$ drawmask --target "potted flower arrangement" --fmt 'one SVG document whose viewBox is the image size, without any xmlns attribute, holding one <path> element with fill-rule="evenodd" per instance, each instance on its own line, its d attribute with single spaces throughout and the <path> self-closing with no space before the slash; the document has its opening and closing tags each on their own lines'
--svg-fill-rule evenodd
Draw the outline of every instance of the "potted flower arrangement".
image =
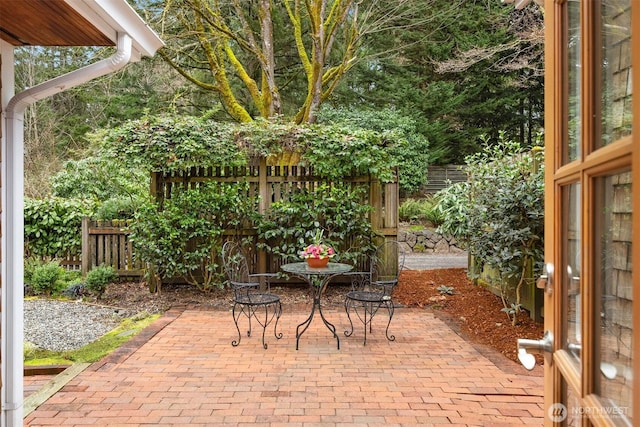
<svg viewBox="0 0 640 427">
<path fill-rule="evenodd" d="M 300 254 L 301 258 L 305 258 L 310 268 L 321 268 L 326 267 L 330 259 L 335 255 L 335 251 L 331 246 L 324 244 L 322 240 L 323 234 L 323 230 L 317 230 L 313 238 L 313 243 L 307 246 Z"/>
</svg>

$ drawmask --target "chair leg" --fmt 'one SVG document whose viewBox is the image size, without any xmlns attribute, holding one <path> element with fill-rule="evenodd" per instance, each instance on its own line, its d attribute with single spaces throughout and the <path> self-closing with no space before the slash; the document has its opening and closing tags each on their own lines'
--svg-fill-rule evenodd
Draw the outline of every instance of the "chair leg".
<svg viewBox="0 0 640 427">
<path fill-rule="evenodd" d="M 367 331 L 367 326 L 368 324 L 371 333 L 371 321 L 373 317 L 374 313 L 372 312 L 373 308 L 372 303 L 362 302 L 357 302 L 347 298 L 345 301 L 345 309 L 350 325 L 350 330 L 345 330 L 345 336 L 349 337 L 353 334 L 354 330 L 353 322 L 350 313 L 352 308 L 355 312 L 356 316 L 363 322 L 364 330 L 364 345 L 366 345 Z M 361 306 L 362 310 L 362 314 L 358 311 Z"/>
<path fill-rule="evenodd" d="M 376 315 L 379 309 L 384 305 L 387 309 L 389 315 L 389 319 L 386 327 L 385 334 L 389 341 L 395 341 L 395 336 L 389 334 L 389 330 L 391 321 L 392 320 L 395 308 L 392 301 L 372 302 L 362 302 L 357 304 L 353 301 L 349 299 L 345 299 L 345 310 L 350 323 L 350 330 L 345 331 L 345 336 L 351 336 L 354 330 L 353 323 L 350 315 L 351 309 L 355 310 L 356 314 L 363 324 L 364 340 L 364 345 L 366 345 L 367 337 L 367 331 L 370 335 L 372 332 L 372 327 L 373 319 Z M 362 308 L 362 313 L 358 312 L 359 308 Z"/>
<path fill-rule="evenodd" d="M 386 329 L 386 336 L 389 341 L 395 341 L 395 336 L 393 335 L 389 335 L 389 329 L 390 325 L 394 312 L 395 308 L 394 307 L 393 301 L 386 301 L 385 304 L 387 307 L 389 314 L 389 318 L 388 323 Z"/>
<path fill-rule="evenodd" d="M 276 338 L 276 339 L 280 339 L 284 336 L 282 332 L 278 333 L 277 328 L 280 317 L 282 313 L 282 309 L 281 302 L 278 302 L 276 306 L 275 305 L 276 315 L 276 319 L 274 329 L 274 334 Z"/>
<path fill-rule="evenodd" d="M 353 334 L 354 330 L 353 324 L 352 320 L 350 316 L 350 312 L 353 301 L 351 299 L 347 298 L 345 300 L 344 306 L 345 304 L 345 309 L 350 325 L 350 330 L 345 330 L 344 332 L 345 336 L 349 337 Z"/>
<path fill-rule="evenodd" d="M 237 304 L 233 304 L 232 314 L 233 318 L 238 334 L 238 339 L 232 341 L 232 346 L 237 346 L 240 344 L 241 338 L 241 334 L 240 329 L 238 323 L 239 318 L 243 310 L 242 310 L 236 314 Z"/>
<path fill-rule="evenodd" d="M 373 313 L 369 311 L 369 309 L 368 303 L 363 303 L 364 319 L 363 321 L 364 325 L 364 340 L 363 345 L 366 345 L 367 335 L 367 325 L 368 323 L 370 333 L 372 332 L 371 327 L 372 320 L 373 316 Z M 369 312 L 369 319 L 367 322 L 367 314 Z"/>
<path fill-rule="evenodd" d="M 268 323 L 269 309 L 269 305 L 265 305 L 264 308 L 265 314 L 263 326 L 262 339 L 262 344 L 264 349 L 265 349 L 269 348 L 265 341 L 265 334 Z"/>
<path fill-rule="evenodd" d="M 248 325 L 247 336 L 251 338 L 252 328 L 252 324 L 251 320 L 252 316 L 256 316 L 255 309 L 249 306 L 242 304 L 234 303 L 232 311 L 232 314 L 236 328 L 238 332 L 238 340 L 233 340 L 231 345 L 236 346 L 240 344 L 241 338 L 241 334 L 240 330 L 239 321 L 240 317 L 244 314 L 248 319 Z"/>
<path fill-rule="evenodd" d="M 275 318 L 274 333 L 276 339 L 281 339 L 283 335 L 282 332 L 278 333 L 277 328 L 278 322 L 282 312 L 281 301 L 276 303 L 264 305 L 264 321 L 262 322 L 258 319 L 258 314 L 254 308 L 253 312 L 252 312 L 255 317 L 256 315 L 256 320 L 263 328 L 262 336 L 262 340 L 263 348 L 267 350 L 268 346 L 265 340 L 265 336 L 267 327 Z M 273 312 L 270 316 L 270 308 L 273 304 Z"/>
</svg>

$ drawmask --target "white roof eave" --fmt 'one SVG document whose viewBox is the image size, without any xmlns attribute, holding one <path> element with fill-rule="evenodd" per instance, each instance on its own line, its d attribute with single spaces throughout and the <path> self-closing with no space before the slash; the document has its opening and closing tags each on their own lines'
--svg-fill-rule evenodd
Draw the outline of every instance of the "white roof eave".
<svg viewBox="0 0 640 427">
<path fill-rule="evenodd" d="M 150 57 L 154 56 L 157 50 L 165 45 L 159 37 L 144 21 L 130 5 L 124 0 L 64 0 L 74 9 L 94 25 L 104 34 L 116 43 L 118 38 L 118 34 L 123 32 L 129 35 L 133 42 L 134 57 L 148 56 Z"/>
</svg>

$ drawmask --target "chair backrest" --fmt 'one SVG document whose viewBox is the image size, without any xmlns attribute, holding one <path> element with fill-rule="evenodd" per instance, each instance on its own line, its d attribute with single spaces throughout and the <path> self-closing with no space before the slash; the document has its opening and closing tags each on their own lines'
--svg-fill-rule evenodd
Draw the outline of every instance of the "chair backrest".
<svg viewBox="0 0 640 427">
<path fill-rule="evenodd" d="M 241 247 L 237 242 L 232 241 L 228 241 L 223 245 L 222 254 L 222 259 L 224 270 L 231 285 L 235 286 L 250 283 L 249 268 L 246 257 Z"/>
<path fill-rule="evenodd" d="M 405 253 L 399 242 L 390 240 L 380 245 L 372 257 L 370 266 L 371 272 L 371 282 L 380 285 L 384 285 L 385 290 L 391 291 L 388 287 L 393 288 L 397 283 L 401 269 L 403 269 L 405 260 Z"/>
</svg>

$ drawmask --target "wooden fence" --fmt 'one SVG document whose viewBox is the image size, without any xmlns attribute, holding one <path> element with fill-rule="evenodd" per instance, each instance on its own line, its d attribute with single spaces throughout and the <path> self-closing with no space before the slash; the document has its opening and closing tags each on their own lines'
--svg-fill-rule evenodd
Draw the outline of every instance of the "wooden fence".
<svg viewBox="0 0 640 427">
<path fill-rule="evenodd" d="M 245 167 L 239 168 L 226 167 L 216 168 L 192 168 L 188 171 L 167 173 L 159 172 L 151 173 L 151 192 L 160 204 L 170 196 L 176 186 L 184 186 L 193 187 L 208 181 L 226 182 L 230 183 L 245 182 L 249 184 L 248 197 L 256 197 L 259 201 L 258 211 L 263 214 L 275 201 L 287 200 L 290 194 L 301 189 L 313 190 L 327 181 L 314 175 L 312 169 L 297 165 L 268 165 L 264 158 Z M 135 259 L 131 242 L 128 237 L 127 224 L 122 221 L 92 221 L 85 217 L 82 224 L 82 252 L 81 261 L 76 259 L 68 263 L 81 263 L 82 274 L 86 274 L 92 268 L 103 264 L 113 266 L 120 276 L 137 277 L 144 275 L 144 265 Z M 387 239 L 397 239 L 399 189 L 397 179 L 390 183 L 382 183 L 372 176 L 350 177 L 347 182 L 354 187 L 364 187 L 368 190 L 362 202 L 369 204 L 373 207 L 370 219 L 374 230 L 381 234 Z M 255 251 L 254 260 L 257 272 L 280 271 L 280 259 L 274 259 L 264 251 Z M 239 233 L 244 237 L 249 238 L 256 235 L 255 229 L 245 229 L 237 231 L 229 231 L 225 234 Z"/>
<path fill-rule="evenodd" d="M 128 223 L 122 220 L 106 221 L 93 221 L 88 218 L 83 218 L 82 225 L 82 245 L 81 268 L 83 276 L 94 267 L 102 265 L 112 266 L 120 277 L 139 277 L 144 275 L 144 265 L 134 258 L 132 242 L 129 238 Z"/>
<path fill-rule="evenodd" d="M 195 167 L 183 172 L 152 172 L 151 190 L 158 203 L 162 204 L 164 200 L 170 198 L 173 190 L 176 186 L 193 187 L 208 181 L 235 183 L 247 182 L 249 187 L 247 196 L 251 198 L 258 197 L 258 212 L 265 213 L 272 203 L 288 199 L 290 194 L 303 189 L 311 191 L 328 181 L 313 174 L 313 169 L 300 165 L 279 165 L 269 164 L 265 158 L 255 159 L 246 167 L 211 167 L 203 168 Z M 371 176 L 353 176 L 345 180 L 353 187 L 363 187 L 368 190 L 362 202 L 373 207 L 370 218 L 373 229 L 384 236 L 385 240 L 397 240 L 398 223 L 399 186 L 396 178 L 393 182 L 383 183 Z M 280 272 L 280 260 L 272 257 L 265 251 L 256 251 L 256 272 Z M 254 229 L 243 229 L 238 232 L 244 237 L 256 236 Z"/>
<path fill-rule="evenodd" d="M 428 167 L 428 179 L 427 184 L 424 185 L 422 191 L 427 194 L 434 194 L 441 190 L 450 186 L 451 184 L 459 182 L 464 182 L 467 180 L 467 176 L 464 165 L 453 165 L 437 166 L 433 165 Z"/>
</svg>

